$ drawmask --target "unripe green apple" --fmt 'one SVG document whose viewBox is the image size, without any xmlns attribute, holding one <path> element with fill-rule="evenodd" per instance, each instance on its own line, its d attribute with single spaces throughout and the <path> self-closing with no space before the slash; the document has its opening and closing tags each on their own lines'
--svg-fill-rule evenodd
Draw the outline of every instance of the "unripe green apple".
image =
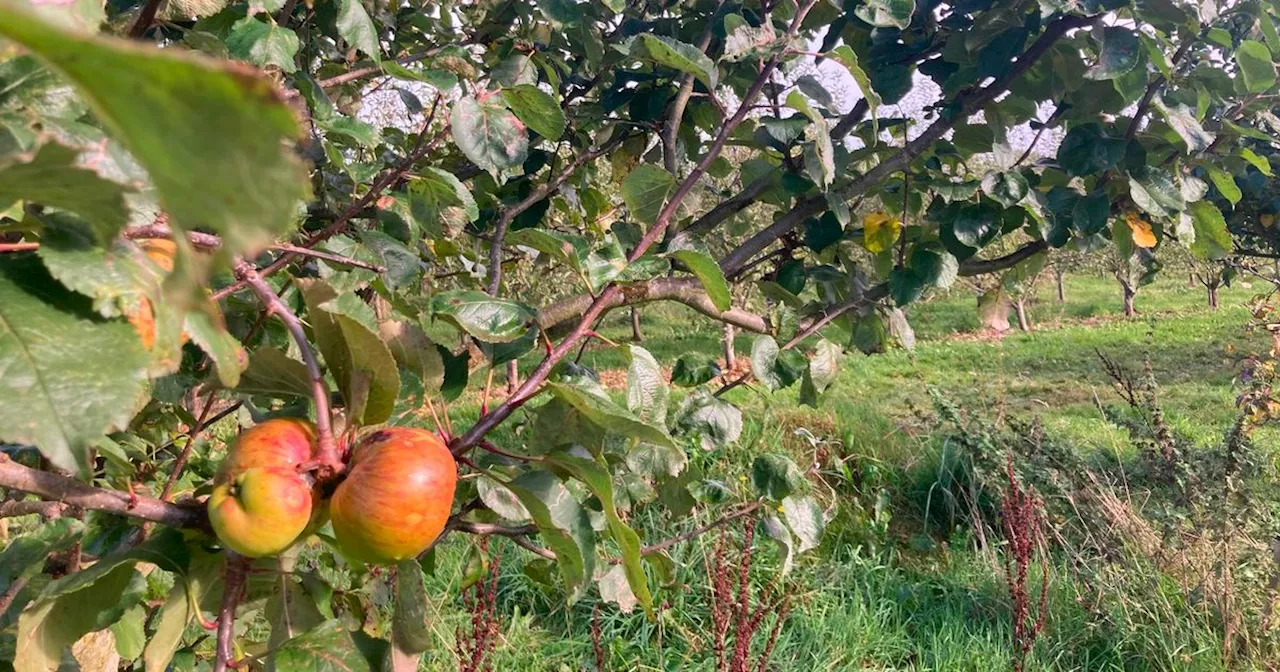
<svg viewBox="0 0 1280 672">
<path fill-rule="evenodd" d="M 416 556 L 425 550 L 442 532 L 451 512 L 457 478 L 456 464 L 447 446 L 433 432 L 412 428 L 389 428 L 375 432 L 362 440 L 354 450 L 346 479 L 337 488 L 330 502 L 330 515 L 338 545 L 345 556 L 354 561 L 382 565 L 389 565 Z"/>
<path fill-rule="evenodd" d="M 236 474 L 215 486 L 207 505 L 211 524 L 219 539 L 229 548 L 248 557 L 262 557 L 278 554 L 292 545 L 308 526 L 313 516 L 313 499 L 311 484 L 294 470 L 274 467 L 251 467 Z"/>
</svg>

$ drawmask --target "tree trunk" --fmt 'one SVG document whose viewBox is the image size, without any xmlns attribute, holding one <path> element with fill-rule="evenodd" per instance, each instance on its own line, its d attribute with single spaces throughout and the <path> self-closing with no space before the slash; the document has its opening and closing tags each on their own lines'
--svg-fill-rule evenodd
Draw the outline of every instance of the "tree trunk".
<svg viewBox="0 0 1280 672">
<path fill-rule="evenodd" d="M 1056 291 L 1057 303 L 1065 303 L 1065 273 L 1061 271 L 1055 271 Z"/>
<path fill-rule="evenodd" d="M 1021 331 L 1026 332 L 1031 331 L 1024 298 L 1019 298 L 1012 302 L 1016 314 L 1018 325 Z"/>
<path fill-rule="evenodd" d="M 1219 306 L 1218 287 L 1216 284 L 1212 284 L 1207 287 L 1208 291 L 1208 301 L 1210 309 L 1216 310 Z"/>
<path fill-rule="evenodd" d="M 643 342 L 643 335 L 641 329 L 640 316 L 637 308 L 633 306 L 630 309 L 630 316 L 633 342 Z"/>
<path fill-rule="evenodd" d="M 1188 281 L 1187 286 L 1189 288 L 1193 288 L 1197 285 L 1197 280 L 1196 276 L 1194 272 L 1190 272 Z"/>
<path fill-rule="evenodd" d="M 507 363 L 507 394 L 509 395 L 514 393 L 519 383 L 519 378 L 518 361 L 512 360 Z"/>
<path fill-rule="evenodd" d="M 726 323 L 723 327 L 723 351 L 725 359 L 725 371 L 733 371 L 736 367 L 736 353 L 734 345 L 734 340 L 736 331 L 733 325 Z"/>
<path fill-rule="evenodd" d="M 1123 302 L 1124 316 L 1129 317 L 1136 316 L 1136 310 L 1134 304 L 1137 290 L 1126 283 L 1122 283 L 1123 293 Z"/>
</svg>

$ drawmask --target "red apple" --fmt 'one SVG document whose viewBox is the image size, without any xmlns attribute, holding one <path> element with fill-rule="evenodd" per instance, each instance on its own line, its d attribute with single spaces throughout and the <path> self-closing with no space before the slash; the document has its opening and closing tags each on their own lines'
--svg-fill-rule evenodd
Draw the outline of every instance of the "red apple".
<svg viewBox="0 0 1280 672">
<path fill-rule="evenodd" d="M 456 464 L 447 446 L 431 431 L 412 428 L 388 428 L 373 433 L 363 439 L 354 449 L 346 478 L 337 488 L 330 502 L 330 515 L 338 545 L 350 560 L 387 566 L 415 556 L 425 550 L 442 532 L 451 513 L 457 477 Z"/>
<path fill-rule="evenodd" d="M 313 425 L 305 420 L 281 418 L 269 420 L 243 432 L 228 452 L 214 481 L 214 490 L 207 504 L 211 523 L 219 539 L 229 548 L 249 557 L 259 557 L 277 554 L 293 544 L 311 528 L 320 525 L 323 512 L 322 500 L 309 475 L 298 469 L 314 457 L 316 432 Z"/>
<path fill-rule="evenodd" d="M 292 546 L 307 528 L 313 516 L 312 486 L 294 470 L 269 467 L 252 467 L 215 486 L 207 505 L 211 524 L 218 537 L 226 547 L 248 557 L 274 556 Z"/>
</svg>

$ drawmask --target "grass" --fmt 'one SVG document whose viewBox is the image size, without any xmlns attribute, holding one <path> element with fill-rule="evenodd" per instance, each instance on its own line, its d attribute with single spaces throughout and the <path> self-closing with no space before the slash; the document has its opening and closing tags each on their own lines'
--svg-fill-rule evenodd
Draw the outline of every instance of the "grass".
<svg viewBox="0 0 1280 672">
<path fill-rule="evenodd" d="M 1118 285 L 1107 277 L 1069 277 L 1066 303 L 1056 303 L 1047 285 L 1032 303 L 1033 332 L 978 338 L 973 297 L 958 289 L 913 308 L 909 316 L 920 340 L 914 351 L 843 358 L 838 378 L 818 410 L 798 405 L 795 390 L 769 394 L 739 387 L 728 397 L 743 409 L 748 424 L 739 443 L 719 453 L 693 454 L 690 460 L 729 483 L 739 498 L 750 496 L 741 478 L 756 453 L 779 449 L 807 459 L 815 448 L 795 431 L 803 428 L 846 457 L 855 477 L 839 487 L 840 506 L 821 548 L 800 559 L 788 580 L 797 604 L 780 636 L 769 670 L 1012 670 L 1008 597 L 998 556 L 977 548 L 962 526 L 949 539 L 927 525 L 942 474 L 948 474 L 948 445 L 932 418 L 929 390 L 937 390 L 968 412 L 987 417 L 1038 417 L 1049 434 L 1082 454 L 1123 462 L 1136 452 L 1129 434 L 1100 410 L 1119 401 L 1094 352 L 1101 351 L 1140 373 L 1145 356 L 1160 384 L 1161 403 L 1173 427 L 1200 446 L 1214 445 L 1235 416 L 1235 382 L 1243 356 L 1269 346 L 1266 336 L 1246 333 L 1248 286 L 1223 289 L 1221 310 L 1208 311 L 1203 294 L 1168 274 L 1138 295 L 1139 318 L 1122 318 Z M 1047 630 L 1027 665 L 1034 670 L 1226 670 L 1221 627 L 1156 569 L 1109 580 L 1142 599 L 1102 599 L 1064 565 L 1052 567 Z M 712 670 L 706 561 L 715 538 L 701 538 L 674 549 L 680 588 L 661 591 L 665 607 L 655 622 L 601 603 L 601 634 L 609 670 Z M 494 543 L 504 557 L 498 608 L 504 619 L 494 670 L 594 670 L 591 628 L 595 591 L 572 606 L 521 571 L 532 556 L 501 539 Z M 688 351 L 719 352 L 719 328 L 679 308 L 653 306 L 644 310 L 645 347 L 666 363 Z M 454 669 L 454 631 L 467 617 L 457 599 L 436 603 L 436 642 L 424 662 L 425 669 Z M 465 543 L 443 545 L 429 594 L 454 595 L 461 578 Z M 672 523 L 642 509 L 631 521 L 646 539 L 662 539 L 690 528 L 710 514 Z M 768 542 L 757 542 L 756 587 L 767 590 L 779 561 Z M 602 371 L 625 366 L 616 351 L 595 343 L 583 353 L 582 363 Z M 612 315 L 599 330 L 614 341 L 630 338 L 627 316 Z M 475 404 L 454 404 L 452 421 L 463 426 L 476 415 Z M 505 426 L 497 440 L 518 446 L 518 437 Z M 753 336 L 739 336 L 736 348 L 746 356 Z M 1262 432 L 1256 440 L 1274 445 L 1275 433 Z"/>
</svg>

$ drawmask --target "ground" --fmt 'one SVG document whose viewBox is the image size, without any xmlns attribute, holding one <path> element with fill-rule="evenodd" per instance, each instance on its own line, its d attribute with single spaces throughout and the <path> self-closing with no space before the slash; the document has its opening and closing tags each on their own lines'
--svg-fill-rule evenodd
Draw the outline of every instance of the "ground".
<svg viewBox="0 0 1280 672">
<path fill-rule="evenodd" d="M 795 605 L 782 630 L 769 670 L 1011 670 L 1009 599 L 1000 555 L 978 544 L 965 527 L 942 530 L 933 512 L 953 445 L 934 408 L 941 399 L 984 421 L 1040 419 L 1047 435 L 1087 459 L 1132 461 L 1136 448 L 1128 430 L 1104 409 L 1124 406 L 1095 353 L 1101 352 L 1140 375 L 1148 359 L 1166 417 L 1175 430 L 1206 449 L 1218 443 L 1234 418 L 1242 360 L 1270 346 L 1268 337 L 1246 331 L 1248 301 L 1259 289 L 1238 285 L 1223 291 L 1221 310 L 1208 311 L 1203 289 L 1186 287 L 1185 279 L 1168 273 L 1138 296 L 1139 317 L 1122 318 L 1119 286 L 1106 276 L 1069 276 L 1066 303 L 1057 303 L 1047 282 L 1031 305 L 1034 332 L 979 335 L 972 293 L 959 288 L 910 310 L 919 341 L 914 351 L 843 358 L 839 377 L 818 410 L 798 405 L 795 391 L 733 390 L 730 399 L 744 408 L 748 427 L 739 443 L 720 454 L 693 454 L 692 461 L 728 482 L 745 499 L 748 486 L 740 480 L 755 453 L 786 450 L 803 463 L 816 459 L 847 476 L 825 479 L 840 500 L 822 547 L 801 557 L 787 579 Z M 1192 605 L 1157 572 L 1123 581 L 1138 599 L 1110 601 L 1103 619 L 1090 591 L 1117 583 L 1082 584 L 1080 570 L 1064 566 L 1053 566 L 1045 632 L 1026 669 L 1081 670 L 1228 669 L 1224 638 L 1208 607 Z M 707 560 L 715 547 L 715 535 L 676 548 L 681 588 L 661 591 L 667 606 L 655 623 L 602 602 L 600 630 L 608 670 L 711 670 Z M 503 619 L 494 670 L 595 670 L 591 632 L 594 594 L 568 607 L 559 592 L 545 590 L 521 572 L 531 555 L 499 539 L 503 560 L 498 600 Z M 644 311 L 645 346 L 667 362 L 686 351 L 718 352 L 719 328 L 676 309 L 655 307 Z M 454 628 L 467 616 L 457 600 L 436 604 L 438 641 L 426 663 L 432 669 L 453 669 Z M 461 578 L 463 544 L 448 544 L 433 580 L 442 595 Z M 666 522 L 640 513 L 634 523 L 646 539 L 660 539 L 690 528 L 696 521 Z M 602 346 L 586 350 L 581 363 L 604 371 L 621 366 L 617 354 Z M 613 340 L 630 338 L 627 316 L 619 312 L 601 330 Z M 775 566 L 778 561 L 771 542 L 757 540 L 757 567 Z M 476 411 L 465 403 L 453 409 L 455 422 L 465 423 Z M 1265 430 L 1255 438 L 1269 454 L 1276 435 Z M 761 569 L 753 580 L 767 589 L 770 573 Z M 738 339 L 738 352 L 749 352 L 751 335 Z"/>
</svg>

